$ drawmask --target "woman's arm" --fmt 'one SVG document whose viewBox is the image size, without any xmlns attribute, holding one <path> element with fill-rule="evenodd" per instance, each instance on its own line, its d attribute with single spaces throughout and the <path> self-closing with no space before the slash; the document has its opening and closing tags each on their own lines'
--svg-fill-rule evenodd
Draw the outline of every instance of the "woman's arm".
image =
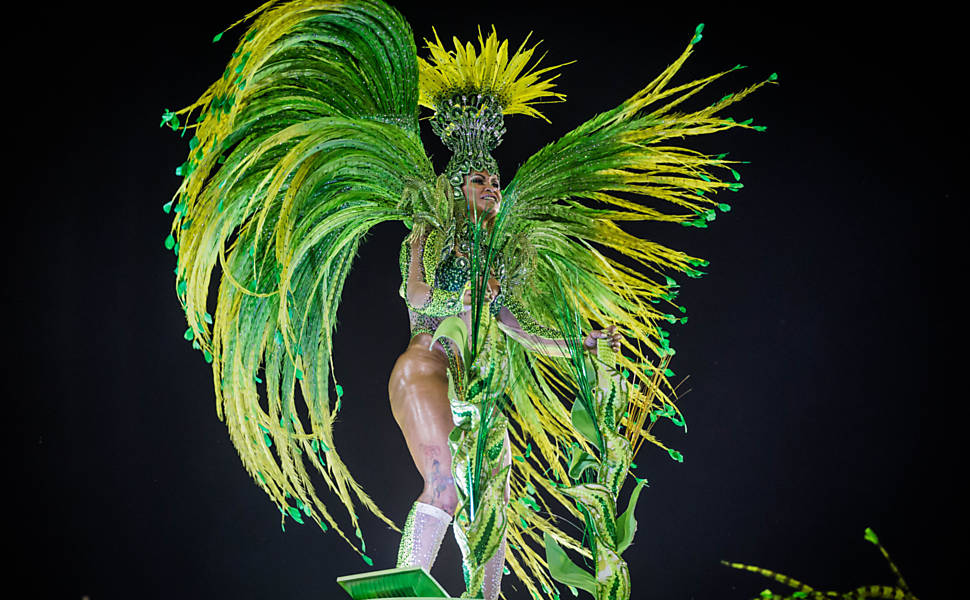
<svg viewBox="0 0 970 600">
<path fill-rule="evenodd" d="M 550 356 L 566 357 L 570 355 L 567 343 L 555 330 L 538 324 L 520 304 L 513 300 L 499 310 L 496 318 L 499 328 L 528 349 Z M 597 339 L 607 338 L 614 352 L 619 352 L 622 335 L 617 332 L 615 326 L 610 326 L 605 330 L 594 330 L 582 340 L 584 348 L 596 355 Z"/>
<path fill-rule="evenodd" d="M 505 333 L 528 349 L 549 356 L 569 356 L 568 346 L 561 336 L 555 336 L 554 330 L 539 325 L 532 320 L 525 320 L 532 332 L 527 330 L 508 306 L 502 306 L 495 318 L 499 328 Z"/>
<path fill-rule="evenodd" d="M 410 310 L 429 316 L 438 317 L 460 314 L 462 306 L 462 292 L 451 292 L 434 286 L 435 274 L 440 256 L 439 234 L 435 229 L 426 235 L 413 238 L 409 244 L 402 244 L 401 258 L 402 282 L 401 294 Z"/>
</svg>

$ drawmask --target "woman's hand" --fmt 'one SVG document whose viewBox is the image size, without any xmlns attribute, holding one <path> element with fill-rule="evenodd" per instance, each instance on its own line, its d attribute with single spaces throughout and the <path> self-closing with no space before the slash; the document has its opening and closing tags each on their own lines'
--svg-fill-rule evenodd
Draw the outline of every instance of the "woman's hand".
<svg viewBox="0 0 970 600">
<path fill-rule="evenodd" d="M 494 278 L 490 278 L 486 284 L 485 295 L 486 303 L 491 303 L 498 295 L 500 291 L 499 282 Z M 472 296 L 471 289 L 467 289 L 465 293 L 463 300 L 466 309 L 470 309 L 472 302 Z"/>
<path fill-rule="evenodd" d="M 610 345 L 614 352 L 619 352 L 623 338 L 622 334 L 616 331 L 616 326 L 612 325 L 603 330 L 592 330 L 582 343 L 586 349 L 595 355 L 596 354 L 597 342 L 598 339 L 608 339 Z"/>
</svg>

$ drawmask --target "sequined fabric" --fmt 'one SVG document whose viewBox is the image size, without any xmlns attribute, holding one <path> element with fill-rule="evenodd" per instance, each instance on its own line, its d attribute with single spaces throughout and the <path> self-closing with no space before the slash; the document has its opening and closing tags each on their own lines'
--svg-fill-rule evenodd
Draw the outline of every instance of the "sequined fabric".
<svg viewBox="0 0 970 600">
<path fill-rule="evenodd" d="M 498 550 L 494 556 L 486 563 L 482 590 L 484 600 L 496 600 L 501 590 L 501 581 L 503 573 L 505 567 L 506 539 L 503 538 Z"/>
<path fill-rule="evenodd" d="M 420 566 L 429 571 L 434 563 L 444 536 L 452 519 L 451 515 L 435 506 L 419 502 L 415 502 L 407 518 L 402 534 L 397 563 L 397 567 Z"/>
</svg>

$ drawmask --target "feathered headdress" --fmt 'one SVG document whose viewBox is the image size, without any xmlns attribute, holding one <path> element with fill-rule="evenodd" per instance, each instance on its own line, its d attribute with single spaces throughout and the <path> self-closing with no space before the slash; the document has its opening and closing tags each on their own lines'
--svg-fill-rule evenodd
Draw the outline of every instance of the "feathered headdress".
<svg viewBox="0 0 970 600">
<path fill-rule="evenodd" d="M 550 72 L 564 65 L 536 69 L 543 56 L 529 66 L 538 44 L 527 49 L 528 36 L 510 57 L 508 40 L 499 41 L 494 28 L 486 39 L 478 32 L 478 51 L 470 41 L 464 45 L 454 37 L 455 50 L 447 51 L 434 29 L 435 42 L 425 41 L 431 54 L 430 61 L 418 57 L 419 77 L 419 105 L 433 109 L 435 113 L 431 120 L 432 129 L 453 153 L 445 172 L 454 188 L 454 196 L 461 199 L 463 176 L 472 171 L 498 172 L 497 164 L 490 152 L 501 143 L 505 131 L 504 114 L 525 114 L 548 121 L 534 106 L 541 103 L 566 100 L 563 94 L 551 91 L 558 74 L 547 77 Z"/>
</svg>

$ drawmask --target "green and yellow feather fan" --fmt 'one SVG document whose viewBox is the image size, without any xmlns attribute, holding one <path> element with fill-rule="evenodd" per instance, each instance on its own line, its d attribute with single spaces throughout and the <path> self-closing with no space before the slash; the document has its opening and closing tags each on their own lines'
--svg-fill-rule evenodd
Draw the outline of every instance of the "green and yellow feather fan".
<svg viewBox="0 0 970 600">
<path fill-rule="evenodd" d="M 586 324 L 615 324 L 624 332 L 631 355 L 620 360 L 638 385 L 639 393 L 625 431 L 636 448 L 645 439 L 662 446 L 649 432 L 651 424 L 645 424 L 650 412 L 676 412 L 668 362 L 672 354 L 666 325 L 686 322 L 685 309 L 676 302 L 678 284 L 673 276 L 699 277 L 707 261 L 625 232 L 620 225 L 632 221 L 662 221 L 703 228 L 716 217 L 716 210 L 728 211 L 730 206 L 713 198 L 718 191 L 737 191 L 742 187 L 732 161 L 672 145 L 673 140 L 736 128 L 761 130 L 765 128 L 719 114 L 763 85 L 777 79 L 775 75 L 698 110 L 678 113 L 677 108 L 717 79 L 739 67 L 674 87 L 667 87 L 701 36 L 701 25 L 682 55 L 653 81 L 620 106 L 596 116 L 539 151 L 524 163 L 504 191 L 505 201 L 511 204 L 510 236 L 529 244 L 536 257 L 530 280 L 518 290 L 530 313 L 542 323 L 555 323 L 555 307 L 547 298 L 556 297 L 560 280 L 576 283 L 566 291 L 569 303 L 578 307 Z M 568 373 L 554 361 L 538 358 L 547 367 L 540 372 L 556 373 L 556 380 L 568 380 Z M 666 203 L 675 209 L 669 212 L 654 206 Z"/>
<path fill-rule="evenodd" d="M 677 276 L 700 277 L 707 261 L 627 233 L 620 225 L 630 221 L 660 221 L 704 228 L 730 206 L 713 198 L 718 191 L 739 191 L 738 163 L 673 145 L 673 140 L 737 128 L 761 131 L 763 127 L 721 115 L 724 110 L 760 87 L 777 79 L 775 75 L 698 110 L 679 112 L 681 104 L 738 67 L 684 84 L 669 85 L 700 39 L 703 26 L 699 26 L 682 55 L 650 83 L 618 107 L 594 117 L 527 159 L 503 192 L 504 202 L 509 205 L 506 254 L 529 257 L 528 276 L 510 292 L 528 315 L 540 324 L 555 325 L 559 298 L 577 308 L 584 330 L 614 324 L 625 334 L 626 355 L 618 354 L 619 367 L 634 385 L 629 411 L 623 421 L 624 433 L 636 451 L 645 441 L 660 447 L 678 462 L 684 457 L 654 436 L 651 429 L 662 416 L 682 427 L 685 421 L 676 406 L 670 361 L 674 353 L 666 326 L 687 321 L 684 308 L 677 303 Z M 549 513 L 577 516 L 571 502 L 557 494 L 557 485 L 566 481 L 570 446 L 576 444 L 590 452 L 587 441 L 572 427 L 569 408 L 560 401 L 576 393 L 568 360 L 522 351 L 510 364 L 516 387 L 509 392 L 514 408 L 509 417 L 515 451 L 519 457 L 513 482 L 513 516 L 509 534 L 516 543 L 509 561 L 530 564 L 541 551 L 543 531 L 582 554 L 573 536 L 560 537 L 567 526 Z M 563 508 L 536 510 L 534 489 L 541 488 Z M 545 590 L 552 583 L 539 577 Z"/>
<path fill-rule="evenodd" d="M 269 2 L 247 17 L 256 17 L 238 45 L 222 77 L 193 105 L 174 113 L 167 110 L 162 122 L 191 137 L 189 158 L 178 170 L 184 178 L 173 201 L 175 217 L 166 245 L 177 253 L 176 288 L 188 319 L 187 336 L 212 364 L 218 414 L 224 421 L 247 470 L 287 518 L 313 520 L 325 529 L 332 527 L 363 554 L 363 540 L 353 542 L 315 490 L 310 473 L 315 470 L 348 513 L 352 530 L 361 538 L 355 507 L 362 506 L 393 526 L 352 477 L 336 450 L 332 431 L 343 392 L 332 371 L 332 340 L 342 288 L 362 238 L 375 224 L 390 220 L 410 222 L 412 214 L 435 212 L 426 201 L 438 183 L 418 135 L 418 69 L 413 35 L 405 19 L 384 3 L 371 0 L 340 1 L 300 0 L 274 7 Z M 216 263 L 222 270 L 214 311 L 207 291 Z"/>
</svg>

